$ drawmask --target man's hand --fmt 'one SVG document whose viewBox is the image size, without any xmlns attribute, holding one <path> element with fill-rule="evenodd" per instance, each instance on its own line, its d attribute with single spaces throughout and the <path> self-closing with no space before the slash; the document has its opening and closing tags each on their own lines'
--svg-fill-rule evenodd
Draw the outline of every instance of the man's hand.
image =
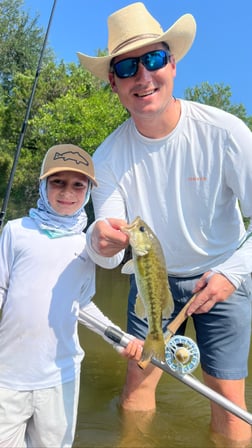
<svg viewBox="0 0 252 448">
<path fill-rule="evenodd" d="M 100 221 L 96 223 L 92 232 L 91 239 L 91 243 L 94 250 L 100 255 L 107 257 L 111 257 L 127 247 L 129 243 L 129 237 L 124 233 L 120 231 L 120 227 L 127 225 L 126 221 L 112 218 L 108 218 L 108 219 Z"/>
<path fill-rule="evenodd" d="M 208 312 L 217 302 L 222 302 L 226 300 L 236 289 L 232 283 L 222 274 L 214 273 L 212 271 L 208 271 L 197 282 L 193 292 L 198 294 L 197 296 L 190 306 L 187 311 L 188 316 L 194 313 L 199 314 Z"/>
</svg>

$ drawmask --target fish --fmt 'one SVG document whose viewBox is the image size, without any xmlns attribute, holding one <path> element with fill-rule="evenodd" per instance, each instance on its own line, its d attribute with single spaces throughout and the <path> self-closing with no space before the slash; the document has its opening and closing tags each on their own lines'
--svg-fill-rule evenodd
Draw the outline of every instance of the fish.
<svg viewBox="0 0 252 448">
<path fill-rule="evenodd" d="M 121 231 L 129 236 L 129 242 L 132 252 L 132 258 L 124 264 L 121 270 L 122 274 L 135 274 L 136 283 L 138 291 L 135 306 L 136 315 L 140 318 L 147 318 L 148 324 L 148 333 L 145 339 L 141 359 L 138 364 L 142 368 L 146 368 L 153 357 L 160 361 L 165 362 L 165 344 L 162 326 L 162 318 L 169 318 L 174 309 L 174 303 L 169 284 L 166 263 L 162 247 L 157 237 L 149 226 L 138 216 L 137 216 L 132 223 L 120 227 Z"/>
</svg>

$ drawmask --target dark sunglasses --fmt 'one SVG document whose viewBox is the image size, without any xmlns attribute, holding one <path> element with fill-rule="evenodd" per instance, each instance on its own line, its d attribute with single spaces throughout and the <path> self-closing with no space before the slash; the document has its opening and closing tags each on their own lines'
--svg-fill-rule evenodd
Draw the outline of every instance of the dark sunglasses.
<svg viewBox="0 0 252 448">
<path fill-rule="evenodd" d="M 156 50 L 148 52 L 138 57 L 133 57 L 121 60 L 115 63 L 111 62 L 110 72 L 114 73 L 120 78 L 127 78 L 132 77 L 136 74 L 138 70 L 139 62 L 141 62 L 148 71 L 154 71 L 162 68 L 168 64 L 171 55 L 169 50 Z"/>
</svg>

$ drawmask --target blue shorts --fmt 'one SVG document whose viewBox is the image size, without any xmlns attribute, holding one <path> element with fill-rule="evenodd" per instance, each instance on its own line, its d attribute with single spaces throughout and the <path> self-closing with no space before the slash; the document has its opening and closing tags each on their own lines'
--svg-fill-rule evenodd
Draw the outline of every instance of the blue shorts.
<svg viewBox="0 0 252 448">
<path fill-rule="evenodd" d="M 249 275 L 246 281 L 224 302 L 217 303 L 208 313 L 196 314 L 192 316 L 196 333 L 196 341 L 200 350 L 201 366 L 206 373 L 216 378 L 229 379 L 238 379 L 245 378 L 248 374 L 248 361 L 250 345 L 251 329 L 251 305 L 252 285 L 251 276 Z M 165 332 L 168 323 L 174 318 L 193 295 L 192 291 L 196 282 L 201 276 L 186 278 L 168 277 L 174 301 L 175 308 L 173 313 L 169 319 L 163 319 L 163 328 Z M 130 288 L 128 306 L 128 323 L 127 332 L 140 339 L 145 339 L 148 329 L 147 320 L 139 319 L 135 314 L 134 308 L 137 291 L 134 275 L 131 275 L 130 282 Z M 186 321 L 180 328 L 177 333 L 184 334 L 186 327 Z"/>
</svg>

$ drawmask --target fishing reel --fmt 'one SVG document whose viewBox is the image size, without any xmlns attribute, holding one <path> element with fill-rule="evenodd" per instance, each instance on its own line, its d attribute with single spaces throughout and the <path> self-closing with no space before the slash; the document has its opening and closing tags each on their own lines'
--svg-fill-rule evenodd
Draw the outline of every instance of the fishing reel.
<svg viewBox="0 0 252 448">
<path fill-rule="evenodd" d="M 198 347 L 196 343 L 191 339 L 187 337 L 179 335 L 174 335 L 169 341 L 166 345 L 165 352 L 166 363 L 172 371 L 177 372 L 183 375 L 193 372 L 197 367 L 199 363 L 200 359 L 200 355 Z"/>
</svg>

